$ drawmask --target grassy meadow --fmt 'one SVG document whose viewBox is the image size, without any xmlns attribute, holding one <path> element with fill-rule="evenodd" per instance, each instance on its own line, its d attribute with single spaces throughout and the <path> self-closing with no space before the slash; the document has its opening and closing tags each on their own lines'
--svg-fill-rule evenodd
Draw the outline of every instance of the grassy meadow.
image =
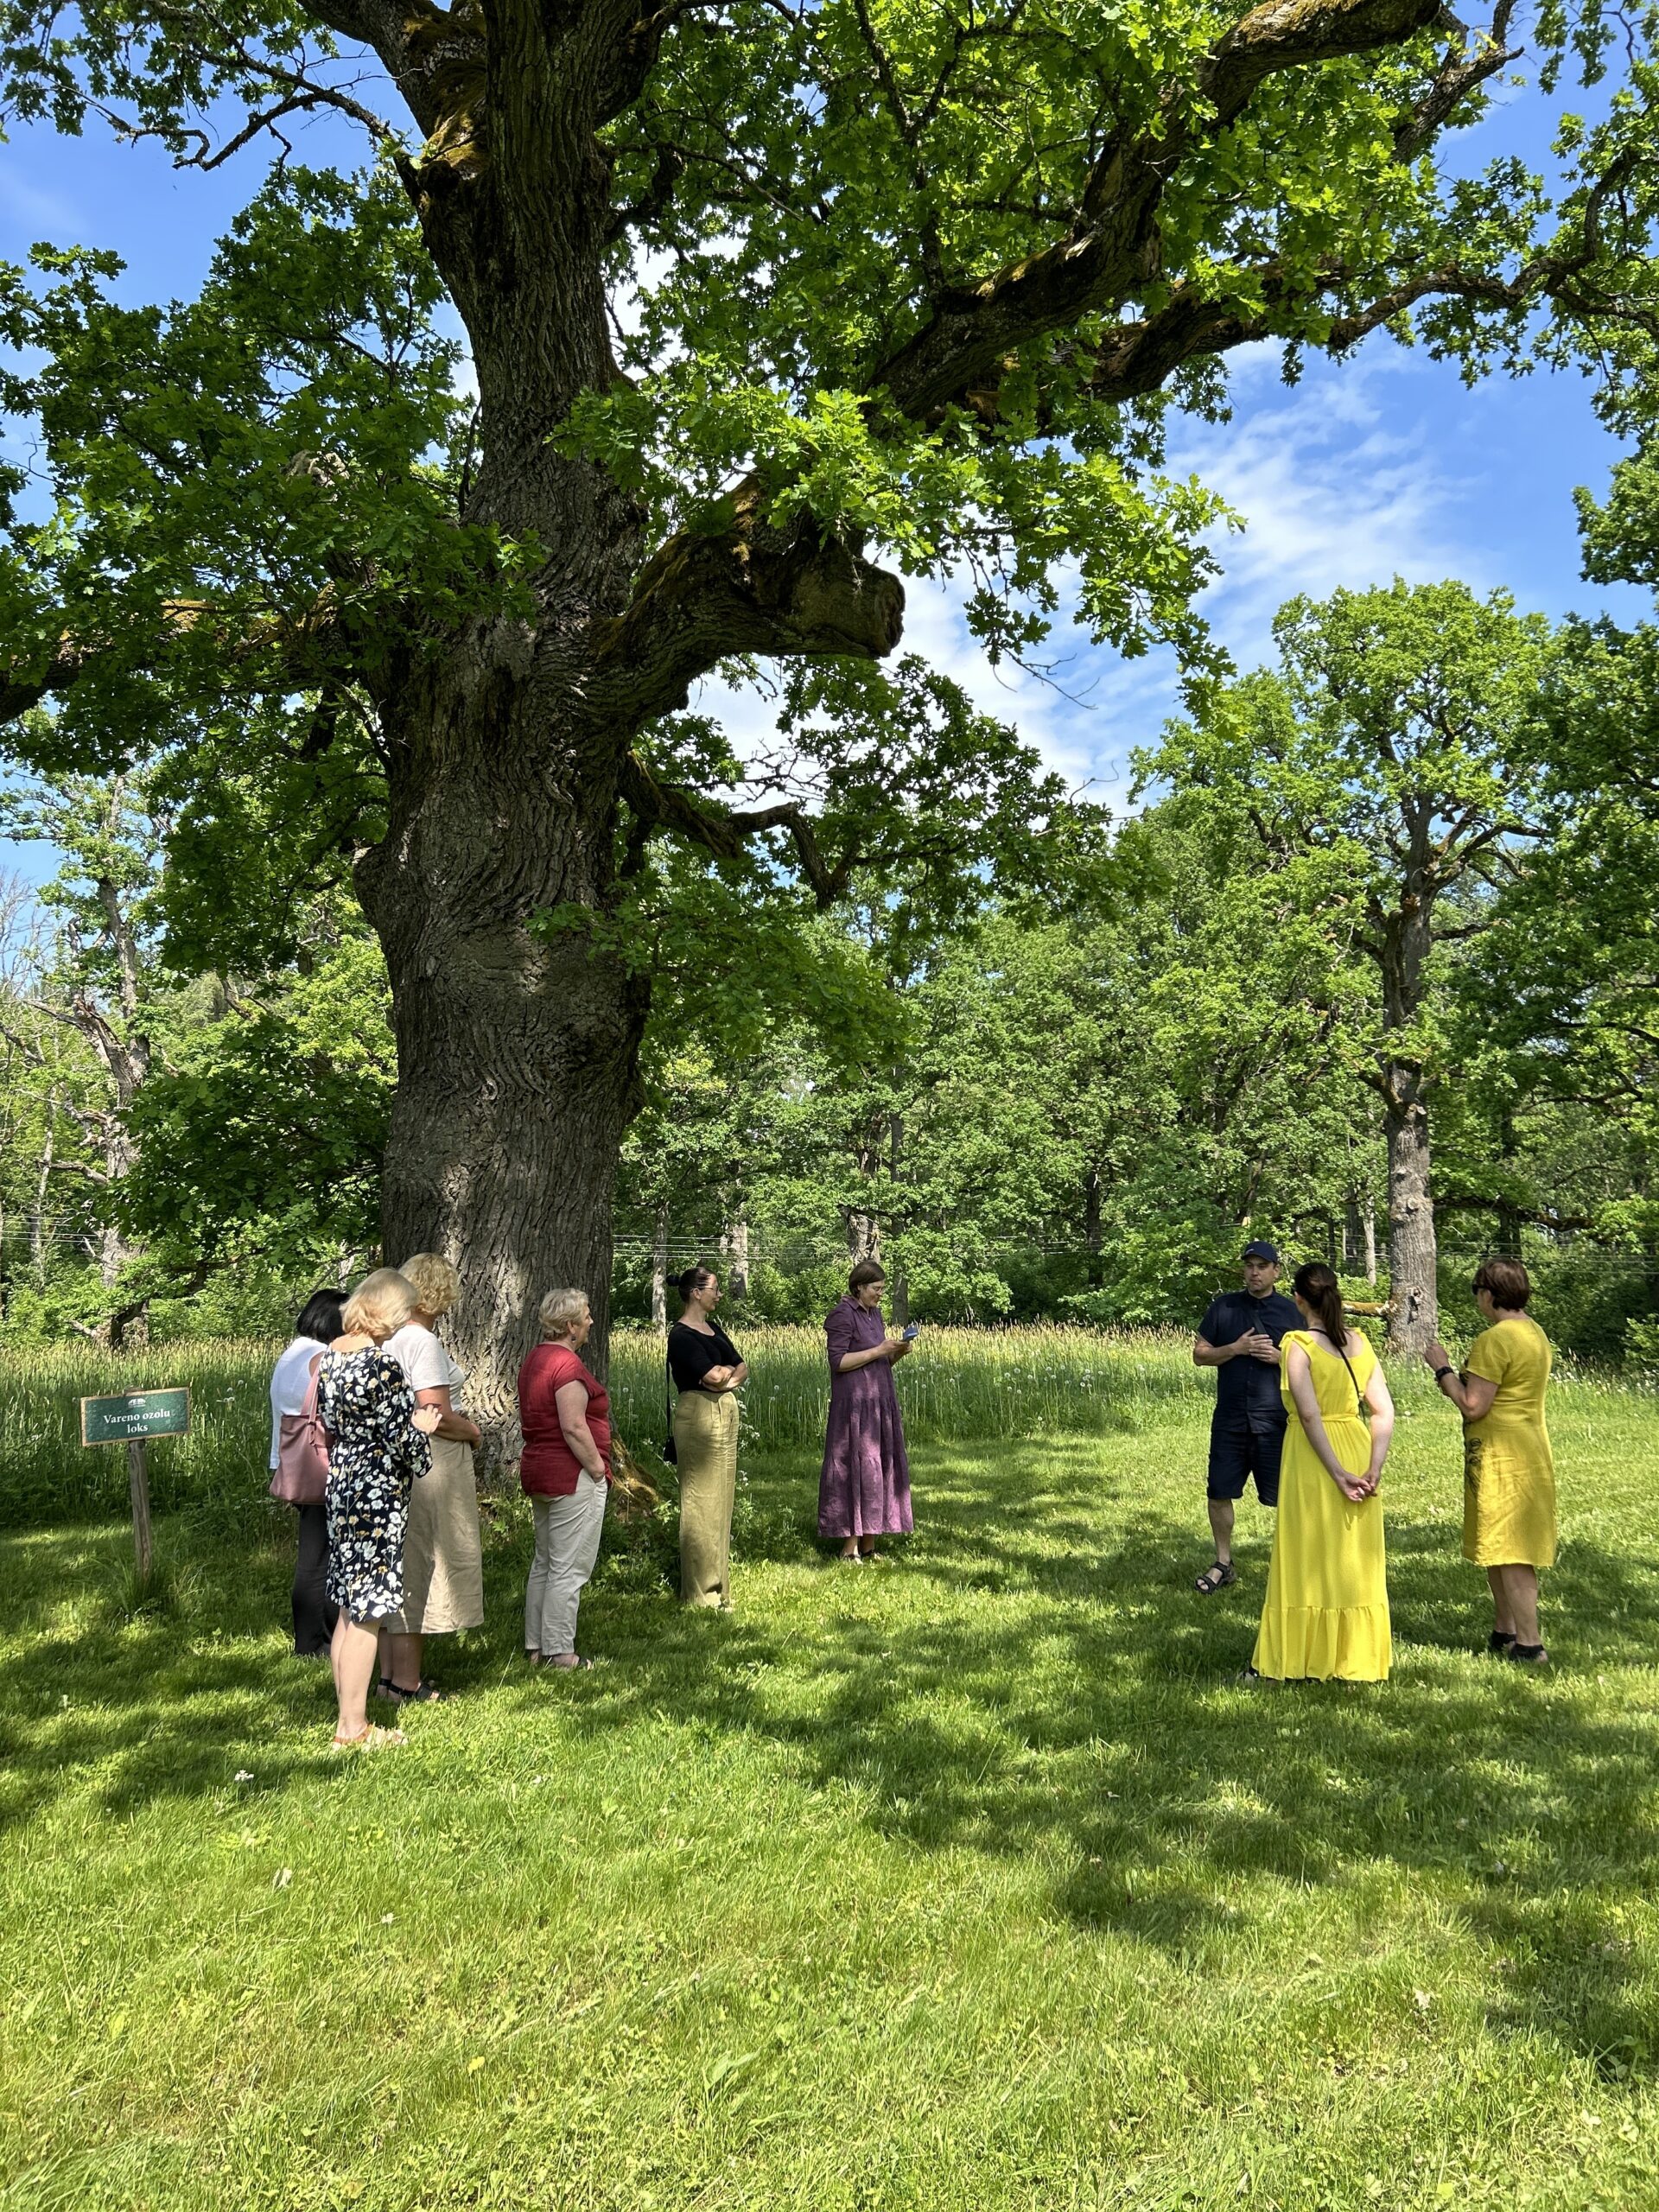
<svg viewBox="0 0 1659 2212">
<path fill-rule="evenodd" d="M 1555 1395 L 1565 1546 L 1546 1594 L 1555 1673 L 1541 1680 L 1486 1660 L 1477 1576 L 1459 1561 L 1456 1422 L 1411 1382 L 1387 1491 L 1397 1671 L 1381 1689 L 1241 1688 L 1265 1573 L 1269 1516 L 1242 1508 L 1239 1587 L 1199 1601 L 1205 1389 L 1173 1346 L 1034 1335 L 951 1346 L 938 1332 L 900 1374 L 912 1417 L 918 1533 L 883 1568 L 829 1565 L 817 1548 L 808 1358 L 756 1386 L 738 1516 L 736 1617 L 685 1617 L 671 1600 L 672 1524 L 613 1531 L 582 1617 L 594 1673 L 552 1681 L 521 1671 L 518 1616 L 530 1537 L 518 1500 L 489 1508 L 486 1628 L 431 1654 L 454 1698 L 406 1716 L 406 1751 L 334 1760 L 326 1669 L 286 1654 L 289 1520 L 258 1497 L 262 1375 L 218 1352 L 222 1439 L 159 1522 L 156 1592 L 138 1598 L 122 1522 L 80 1518 L 0 1537 L 0 2208 L 318 2209 L 944 2212 L 944 2208 L 1484 2208 L 1586 2212 L 1659 2205 L 1652 2145 L 1659 2122 L 1659 1586 L 1650 1524 L 1656 1467 L 1652 1397 L 1570 1378 Z M 622 1346 L 618 1393 L 648 1440 L 656 1360 Z M 939 1425 L 977 1392 L 1014 1427 L 946 1436 Z M 49 1452 L 55 1431 L 9 1366 L 0 1421 L 21 1405 Z"/>
</svg>

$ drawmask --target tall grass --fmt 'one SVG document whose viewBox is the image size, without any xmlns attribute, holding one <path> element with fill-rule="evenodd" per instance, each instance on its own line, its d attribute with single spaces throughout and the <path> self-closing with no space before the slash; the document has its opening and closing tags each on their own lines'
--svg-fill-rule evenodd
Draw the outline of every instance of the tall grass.
<svg viewBox="0 0 1659 2212">
<path fill-rule="evenodd" d="M 1005 1330 L 929 1327 L 895 1373 L 907 1435 L 918 1441 L 1129 1431 L 1192 1409 L 1195 1392 L 1185 1336 L 1166 1331 L 1108 1333 L 1075 1326 L 1038 1325 Z M 823 1331 L 808 1325 L 746 1329 L 732 1322 L 752 1375 L 742 1395 L 745 1427 L 755 1448 L 765 1450 L 816 1445 L 823 1439 L 830 1387 Z M 633 1332 L 613 1338 L 610 1376 L 620 1424 L 629 1437 L 659 1441 L 664 1424 L 664 1351 L 656 1336 Z"/>
<path fill-rule="evenodd" d="M 276 1345 L 254 1339 L 184 1343 L 117 1357 L 86 1344 L 22 1347 L 0 1353 L 0 1526 L 32 1527 L 118 1515 L 126 1510 L 126 1455 L 118 1447 L 80 1446 L 79 1398 L 141 1387 L 187 1384 L 193 1393 L 190 1436 L 156 1442 L 149 1452 L 152 1497 L 157 1511 L 253 1502 L 267 1486 L 268 1385 Z M 1211 1381 L 1192 1370 L 1185 1332 L 1111 1332 L 1039 1324 L 1006 1330 L 930 1327 L 895 1373 L 908 1437 L 918 1443 L 1133 1433 L 1190 1418 L 1207 1408 Z M 806 1326 L 747 1327 L 732 1325 L 752 1370 L 743 1402 L 746 1444 L 755 1451 L 814 1447 L 823 1437 L 829 1389 L 822 1331 Z M 619 1433 L 639 1452 L 659 1446 L 665 1431 L 663 1342 L 652 1332 L 620 1331 L 612 1339 L 610 1372 Z M 1565 1374 L 1557 1389 L 1595 1397 L 1632 1386 Z M 1427 1376 L 1395 1374 L 1395 1390 L 1407 1408 L 1427 1395 Z"/>
<path fill-rule="evenodd" d="M 222 1340 L 162 1346 L 151 1351 L 113 1355 L 85 1342 L 0 1350 L 0 1526 L 22 1527 L 95 1518 L 127 1510 L 127 1456 L 120 1446 L 83 1447 L 79 1440 L 79 1398 L 149 1387 L 188 1386 L 191 1392 L 191 1429 L 187 1438 L 155 1440 L 147 1453 L 152 1501 L 156 1511 L 254 1497 L 267 1484 L 270 1421 L 268 1388 L 276 1346 L 257 1341 Z"/>
</svg>

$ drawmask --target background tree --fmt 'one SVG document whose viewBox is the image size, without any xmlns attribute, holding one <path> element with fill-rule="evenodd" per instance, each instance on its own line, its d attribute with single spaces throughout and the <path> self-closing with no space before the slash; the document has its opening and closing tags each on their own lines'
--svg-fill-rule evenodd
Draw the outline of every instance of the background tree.
<svg viewBox="0 0 1659 2212">
<path fill-rule="evenodd" d="M 1255 828 L 1264 865 L 1281 872 L 1306 909 L 1325 914 L 1336 958 L 1369 961 L 1377 976 L 1377 1024 L 1363 1073 L 1380 1097 L 1387 1140 L 1391 1291 L 1389 1341 L 1396 1352 L 1419 1352 L 1436 1334 L 1438 1285 L 1429 1104 L 1446 1065 L 1436 1027 L 1447 944 L 1465 943 L 1491 924 L 1491 891 L 1510 869 L 1514 851 L 1544 829 L 1541 784 L 1534 767 L 1536 696 L 1548 632 L 1541 620 L 1517 617 L 1506 594 L 1479 600 L 1463 584 L 1409 588 L 1397 582 L 1392 589 L 1289 602 L 1274 621 L 1279 670 L 1249 677 L 1219 695 L 1205 721 L 1175 725 L 1147 766 L 1175 786 L 1222 786 L 1236 794 Z"/>
<path fill-rule="evenodd" d="M 45 1138 L 50 1166 L 82 1174 L 96 1187 L 103 1306 L 96 1332 L 114 1349 L 144 1332 L 148 1290 L 134 1272 L 141 1254 L 130 1238 L 121 1201 L 137 1154 L 133 1111 L 151 1072 L 154 1052 L 154 942 L 167 827 L 155 810 L 147 777 L 137 771 L 102 780 L 71 774 L 9 791 L 0 804 L 0 822 L 15 838 L 48 841 L 65 859 L 41 896 L 53 926 L 53 950 L 27 1003 L 36 1015 L 73 1030 L 103 1077 L 101 1085 L 67 1087 L 48 1081 L 48 1117 Z M 59 1160 L 52 1141 L 60 1113 L 77 1124 L 92 1156 Z M 33 1048 L 37 1071 L 44 1073 L 53 1058 L 37 1035 Z"/>
<path fill-rule="evenodd" d="M 1166 637 L 1191 654 L 1212 500 L 1156 473 L 1166 410 L 1221 408 L 1220 358 L 1262 338 L 1341 351 L 1409 315 L 1473 369 L 1529 352 L 1541 306 L 1587 326 L 1605 357 L 1651 318 L 1648 12 L 1572 19 L 1587 66 L 1630 54 L 1630 97 L 1570 141 L 1560 205 L 1508 157 L 1472 184 L 1436 148 L 1485 115 L 1486 87 L 1511 62 L 1510 0 L 1481 32 L 1453 27 L 1440 0 L 1342 0 L 1079 10 L 1065 0 L 971 10 L 948 0 L 706 1 L 640 14 L 630 0 L 389 8 L 380 0 L 299 0 L 232 16 L 197 1 L 95 0 L 74 16 L 14 0 L 5 48 L 6 99 L 22 112 L 152 134 L 200 168 L 322 105 L 362 125 L 380 165 L 357 181 L 279 166 L 224 243 L 200 299 L 162 313 L 117 308 L 106 258 L 64 250 L 7 283 L 9 330 L 41 364 L 6 396 L 38 417 L 57 515 L 18 524 L 5 581 L 6 712 L 61 702 L 21 744 L 91 771 L 129 759 L 141 732 L 187 766 L 201 817 L 256 747 L 314 768 L 388 963 L 399 1065 L 383 1204 L 388 1247 L 435 1246 L 464 1261 L 467 1294 L 454 1325 L 483 1411 L 503 1417 L 549 1254 L 603 1300 L 617 1147 L 636 1103 L 649 985 L 610 941 L 630 853 L 663 836 L 723 856 L 747 842 L 828 905 L 855 871 L 903 859 L 928 834 L 910 757 L 861 761 L 847 729 L 903 715 L 948 745 L 934 697 L 857 680 L 899 638 L 906 575 L 963 574 L 974 630 L 997 652 L 1036 650 L 1071 574 L 1085 623 L 1129 652 Z M 733 788 L 673 717 L 700 676 L 741 655 L 791 668 L 790 741 L 822 797 Z M 430 318 L 443 296 L 460 315 L 479 391 L 470 406 Z M 575 908 L 593 927 L 539 936 L 537 915 Z M 1549 12 L 1539 20 L 1548 79 L 1567 29 Z"/>
</svg>

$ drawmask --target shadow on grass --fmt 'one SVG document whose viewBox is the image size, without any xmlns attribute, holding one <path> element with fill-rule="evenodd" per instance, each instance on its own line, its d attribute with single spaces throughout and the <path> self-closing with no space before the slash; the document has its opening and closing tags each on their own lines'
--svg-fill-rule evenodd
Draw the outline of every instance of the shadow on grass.
<svg viewBox="0 0 1659 2212">
<path fill-rule="evenodd" d="M 630 1651 L 628 1676 L 601 1683 L 582 1711 L 597 1732 L 658 1707 L 781 1744 L 808 1785 L 861 1784 L 871 1825 L 911 1847 L 1059 1859 L 1052 1903 L 1074 1922 L 1128 1934 L 1174 1955 L 1217 1951 L 1248 1929 L 1253 1877 L 1303 1885 L 1341 1881 L 1370 1861 L 1417 1873 L 1450 1872 L 1474 1900 L 1465 1917 L 1505 1963 L 1495 2025 L 1535 2025 L 1618 2076 L 1652 2069 L 1659 2037 L 1632 1993 L 1618 1895 L 1649 1890 L 1659 1866 L 1646 1808 L 1655 1749 L 1651 1714 L 1610 1698 L 1592 1712 L 1584 1681 L 1659 1643 L 1659 1581 L 1626 1558 L 1581 1540 L 1567 1549 L 1547 1590 L 1564 1676 L 1543 1681 L 1484 1657 L 1484 1580 L 1460 1559 L 1456 1522 L 1394 1520 L 1389 1531 L 1396 1670 L 1389 1686 L 1248 1690 L 1233 1681 L 1249 1658 L 1266 1570 L 1268 1522 L 1261 1516 L 1239 1587 L 1210 1605 L 1191 1592 L 1198 1543 L 1147 1508 L 1132 1478 L 1103 1477 L 1088 1446 L 1052 1446 L 1037 1471 L 1010 1470 L 1001 1454 L 960 1452 L 929 1478 L 923 1528 L 893 1573 L 908 1585 L 902 1606 L 865 1606 L 865 1575 L 849 1573 L 804 1687 L 777 1633 L 742 1624 L 716 1661 L 688 1666 L 681 1642 Z M 810 1556 L 809 1520 L 765 1497 L 785 1564 Z M 1569 1924 L 1558 1913 L 1563 1888 L 1580 1891 Z"/>
<path fill-rule="evenodd" d="M 146 1596 L 136 1591 L 130 1531 L 109 1525 L 0 1537 L 0 1571 L 8 1591 L 7 1634 L 17 1645 L 0 1666 L 0 1830 L 22 1820 L 76 1776 L 95 1774 L 99 1802 L 117 1817 L 162 1797 L 191 1798 L 222 1793 L 243 1762 L 257 1759 L 261 1793 L 280 1789 L 294 1776 L 346 1771 L 327 1754 L 335 1709 L 327 1657 L 293 1656 L 289 1599 L 295 1543 L 291 1516 L 261 1502 L 157 1520 L 156 1577 Z M 529 1539 L 512 1510 L 486 1513 L 485 1629 L 432 1645 L 446 1688 L 495 1681 L 517 1658 Z"/>
<path fill-rule="evenodd" d="M 664 1713 L 713 1735 L 741 1731 L 774 1748 L 805 1787 L 859 1786 L 861 1818 L 917 1853 L 966 1848 L 995 1859 L 1043 1852 L 1055 1911 L 1173 1955 L 1223 1957 L 1255 1910 L 1252 1882 L 1338 1882 L 1373 1863 L 1457 1878 L 1465 1922 L 1503 1963 L 1494 2025 L 1541 2030 L 1620 2078 L 1651 2069 L 1656 2032 L 1637 1999 L 1618 1916 L 1619 1893 L 1649 1889 L 1658 1871 L 1647 1810 L 1654 1747 L 1650 1714 L 1610 1695 L 1593 1711 L 1585 1679 L 1656 1646 L 1659 1586 L 1629 1560 L 1583 1541 L 1570 1547 L 1547 1591 L 1565 1677 L 1541 1681 L 1473 1656 L 1484 1629 L 1482 1579 L 1460 1560 L 1453 1522 L 1394 1520 L 1389 1530 L 1397 1674 L 1386 1688 L 1245 1691 L 1232 1681 L 1249 1656 L 1267 1563 L 1268 1516 L 1242 1525 L 1242 1584 L 1207 1605 L 1191 1592 L 1197 1539 L 1148 1505 L 1132 1471 L 1103 1469 L 1097 1445 L 1056 1442 L 1024 1466 L 997 1448 L 958 1452 L 926 1472 L 923 1529 L 887 1573 L 823 1566 L 830 1599 L 792 1628 L 789 1604 L 734 1622 L 683 1615 L 672 1603 L 673 1524 L 613 1532 L 584 1612 L 584 1637 L 617 1663 L 563 1689 L 576 1731 L 597 1737 Z M 332 1704 L 326 1665 L 286 1656 L 289 1527 L 263 1510 L 228 1522 L 162 1528 L 173 1593 L 167 1611 L 131 1617 L 119 1529 L 8 1540 L 1 1566 L 24 1637 L 6 1668 L 0 1708 L 8 1763 L 0 1819 L 19 1820 L 81 1768 L 113 1815 L 148 1802 L 223 1793 L 245 1751 L 265 1794 L 322 1768 Z M 487 1628 L 434 1649 L 434 1671 L 451 1688 L 513 1678 L 529 1544 L 524 1515 L 512 1505 L 495 1515 L 486 1547 Z M 760 1466 L 739 1516 L 740 1577 L 763 1558 L 797 1577 L 816 1571 L 813 1468 L 803 1454 Z M 521 1676 L 527 1709 L 544 1688 Z"/>
</svg>

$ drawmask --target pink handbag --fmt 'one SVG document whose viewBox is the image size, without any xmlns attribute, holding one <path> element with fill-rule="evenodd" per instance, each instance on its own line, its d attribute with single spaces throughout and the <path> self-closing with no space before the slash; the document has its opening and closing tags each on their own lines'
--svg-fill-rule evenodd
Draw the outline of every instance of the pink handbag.
<svg viewBox="0 0 1659 2212">
<path fill-rule="evenodd" d="M 319 1370 L 313 1371 L 303 1409 L 297 1414 L 283 1414 L 280 1419 L 277 1466 L 270 1483 L 270 1496 L 294 1506 L 319 1503 L 324 1499 L 330 1462 L 327 1433 L 318 1409 Z"/>
</svg>

